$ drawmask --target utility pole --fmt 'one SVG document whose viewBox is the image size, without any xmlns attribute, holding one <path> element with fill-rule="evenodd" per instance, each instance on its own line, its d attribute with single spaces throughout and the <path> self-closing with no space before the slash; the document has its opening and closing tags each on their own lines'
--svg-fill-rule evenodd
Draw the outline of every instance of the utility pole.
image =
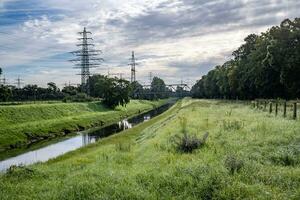
<svg viewBox="0 0 300 200">
<path fill-rule="evenodd" d="M 132 51 L 132 56 L 130 60 L 132 62 L 129 64 L 131 67 L 131 83 L 136 81 L 136 65 L 138 65 L 138 63 L 136 63 L 136 61 L 134 51 Z"/>
<path fill-rule="evenodd" d="M 21 87 L 22 82 L 23 84 L 23 80 L 19 78 L 21 77 L 19 75 L 18 78 L 15 80 L 18 81 L 14 84 L 17 84 L 17 88 L 20 89 Z"/>
<path fill-rule="evenodd" d="M 90 42 L 94 39 L 92 38 L 87 36 L 92 34 L 92 33 L 88 31 L 87 32 L 85 26 L 83 31 L 78 33 L 82 36 L 77 40 L 83 41 L 79 44 L 76 45 L 82 48 L 78 50 L 73 52 L 70 52 L 77 57 L 79 58 L 71 60 L 69 61 L 74 62 L 75 62 L 75 67 L 73 68 L 77 68 L 81 69 L 81 73 L 77 75 L 81 75 L 81 85 L 84 91 L 88 96 L 90 92 L 89 82 L 89 78 L 91 74 L 90 71 L 91 68 L 95 68 L 100 66 L 101 62 L 104 61 L 102 57 L 101 59 L 99 56 L 102 52 L 101 50 L 97 50 L 90 48 L 95 46 Z"/>
</svg>

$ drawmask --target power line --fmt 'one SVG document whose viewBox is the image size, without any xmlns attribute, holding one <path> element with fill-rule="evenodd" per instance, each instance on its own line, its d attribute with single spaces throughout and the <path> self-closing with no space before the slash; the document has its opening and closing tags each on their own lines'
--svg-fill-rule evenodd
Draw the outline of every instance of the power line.
<svg viewBox="0 0 300 200">
<path fill-rule="evenodd" d="M 90 41 L 94 40 L 90 37 L 87 36 L 92 34 L 92 33 L 88 31 L 87 32 L 85 26 L 83 32 L 79 32 L 79 33 L 82 37 L 78 38 L 78 40 L 83 41 L 79 44 L 76 45 L 82 48 L 78 50 L 72 52 L 70 52 L 78 58 L 76 59 L 70 60 L 71 62 L 75 62 L 75 67 L 73 68 L 77 68 L 81 69 L 81 73 L 77 75 L 81 75 L 81 84 L 84 89 L 84 90 L 89 96 L 90 90 L 89 84 L 88 80 L 90 76 L 90 69 L 93 68 L 99 67 L 102 61 L 105 61 L 101 58 L 98 56 L 103 52 L 100 50 L 91 49 L 90 47 L 92 47 L 95 45 Z"/>
</svg>

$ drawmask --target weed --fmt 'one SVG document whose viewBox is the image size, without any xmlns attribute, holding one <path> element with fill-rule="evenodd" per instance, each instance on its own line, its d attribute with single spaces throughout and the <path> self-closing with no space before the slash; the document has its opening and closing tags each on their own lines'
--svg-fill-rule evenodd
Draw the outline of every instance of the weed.
<svg viewBox="0 0 300 200">
<path fill-rule="evenodd" d="M 233 130 L 239 130 L 244 127 L 244 126 L 243 122 L 235 120 L 231 121 L 227 120 L 223 120 L 222 126 L 224 130 L 228 131 Z"/>
<path fill-rule="evenodd" d="M 227 116 L 231 116 L 232 114 L 232 108 L 230 111 L 226 111 L 225 114 Z"/>
<path fill-rule="evenodd" d="M 243 161 L 239 159 L 235 156 L 234 155 L 230 155 L 229 157 L 228 155 L 225 161 L 225 167 L 229 170 L 230 174 L 233 174 L 240 171 L 241 168 L 243 167 L 244 163 Z"/>
<path fill-rule="evenodd" d="M 289 146 L 289 147 L 276 152 L 271 156 L 271 161 L 276 164 L 286 166 L 294 166 L 300 163 L 300 153 L 299 146 L 297 149 L 297 146 Z"/>
<path fill-rule="evenodd" d="M 46 176 L 44 174 L 40 173 L 37 171 L 28 167 L 21 165 L 13 165 L 8 169 L 7 170 L 5 176 L 19 180 L 22 179 L 30 179 L 34 177 L 41 177 L 45 178 Z"/>
<path fill-rule="evenodd" d="M 191 153 L 195 150 L 203 146 L 205 143 L 209 134 L 207 132 L 203 135 L 202 139 L 197 138 L 195 135 L 189 135 L 186 133 L 185 132 L 182 136 L 176 135 L 174 139 L 173 139 L 176 149 L 181 152 L 186 153 Z"/>
<path fill-rule="evenodd" d="M 180 122 L 181 132 L 185 134 L 186 132 L 187 134 L 187 118 L 185 117 L 179 117 Z"/>
<path fill-rule="evenodd" d="M 116 151 L 125 152 L 130 152 L 131 150 L 131 144 L 129 143 L 118 143 L 115 145 Z"/>
</svg>

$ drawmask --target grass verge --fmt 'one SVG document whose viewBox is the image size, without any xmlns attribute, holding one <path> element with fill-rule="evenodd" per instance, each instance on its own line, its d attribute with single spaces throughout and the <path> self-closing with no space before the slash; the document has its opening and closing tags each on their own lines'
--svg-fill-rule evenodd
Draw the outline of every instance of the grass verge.
<svg viewBox="0 0 300 200">
<path fill-rule="evenodd" d="M 300 199 L 300 166 L 299 152 L 300 139 L 299 135 L 300 127 L 300 122 L 271 116 L 262 112 L 257 112 L 242 104 L 216 101 L 185 99 L 174 105 L 171 109 L 149 121 L 116 135 L 104 139 L 99 142 L 77 150 L 47 162 L 37 164 L 24 168 L 16 168 L 0 176 L 0 199 L 161 199 Z M 178 152 L 170 140 L 175 136 L 181 133 L 183 129 L 186 134 L 191 134 L 201 138 L 206 131 L 210 133 L 204 146 L 189 153 Z M 183 117 L 187 119 L 186 123 L 180 123 Z"/>
<path fill-rule="evenodd" d="M 39 141 L 46 139 L 64 135 L 77 131 L 86 129 L 95 126 L 105 126 L 117 121 L 126 116 L 132 116 L 152 109 L 165 103 L 168 100 L 162 100 L 153 102 L 141 100 L 132 100 L 125 108 L 119 107 L 114 110 L 109 109 L 103 106 L 100 102 L 82 103 L 64 103 L 42 104 L 31 104 L 12 106 L 0 106 L 0 152 L 8 149 L 20 147 Z"/>
</svg>

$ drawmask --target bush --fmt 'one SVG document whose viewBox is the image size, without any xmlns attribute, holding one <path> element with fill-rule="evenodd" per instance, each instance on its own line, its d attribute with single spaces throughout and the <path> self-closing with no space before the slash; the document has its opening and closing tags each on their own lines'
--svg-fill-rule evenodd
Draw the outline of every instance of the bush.
<svg viewBox="0 0 300 200">
<path fill-rule="evenodd" d="M 236 156 L 231 155 L 227 157 L 225 161 L 225 167 L 229 170 L 230 174 L 235 174 L 233 173 L 239 172 L 239 170 L 243 167 L 244 163 L 243 161 L 237 158 L 236 157 Z"/>
<path fill-rule="evenodd" d="M 228 130 L 226 131 L 233 130 L 239 130 L 244 127 L 244 126 L 243 122 L 235 120 L 231 121 L 229 121 L 223 120 L 223 124 L 222 125 L 224 130 Z"/>
<path fill-rule="evenodd" d="M 284 166 L 295 166 L 299 164 L 300 162 L 300 150 L 298 146 L 296 145 L 288 145 L 290 146 L 279 149 L 277 152 L 273 152 L 270 158 L 273 163 L 276 164 Z"/>
<path fill-rule="evenodd" d="M 186 133 L 183 134 L 183 136 L 180 136 L 176 135 L 173 141 L 174 141 L 175 146 L 178 151 L 185 153 L 191 153 L 195 150 L 203 146 L 205 143 L 209 134 L 206 132 L 203 136 L 203 138 L 201 139 L 197 138 L 195 135 L 191 136 Z"/>
</svg>

